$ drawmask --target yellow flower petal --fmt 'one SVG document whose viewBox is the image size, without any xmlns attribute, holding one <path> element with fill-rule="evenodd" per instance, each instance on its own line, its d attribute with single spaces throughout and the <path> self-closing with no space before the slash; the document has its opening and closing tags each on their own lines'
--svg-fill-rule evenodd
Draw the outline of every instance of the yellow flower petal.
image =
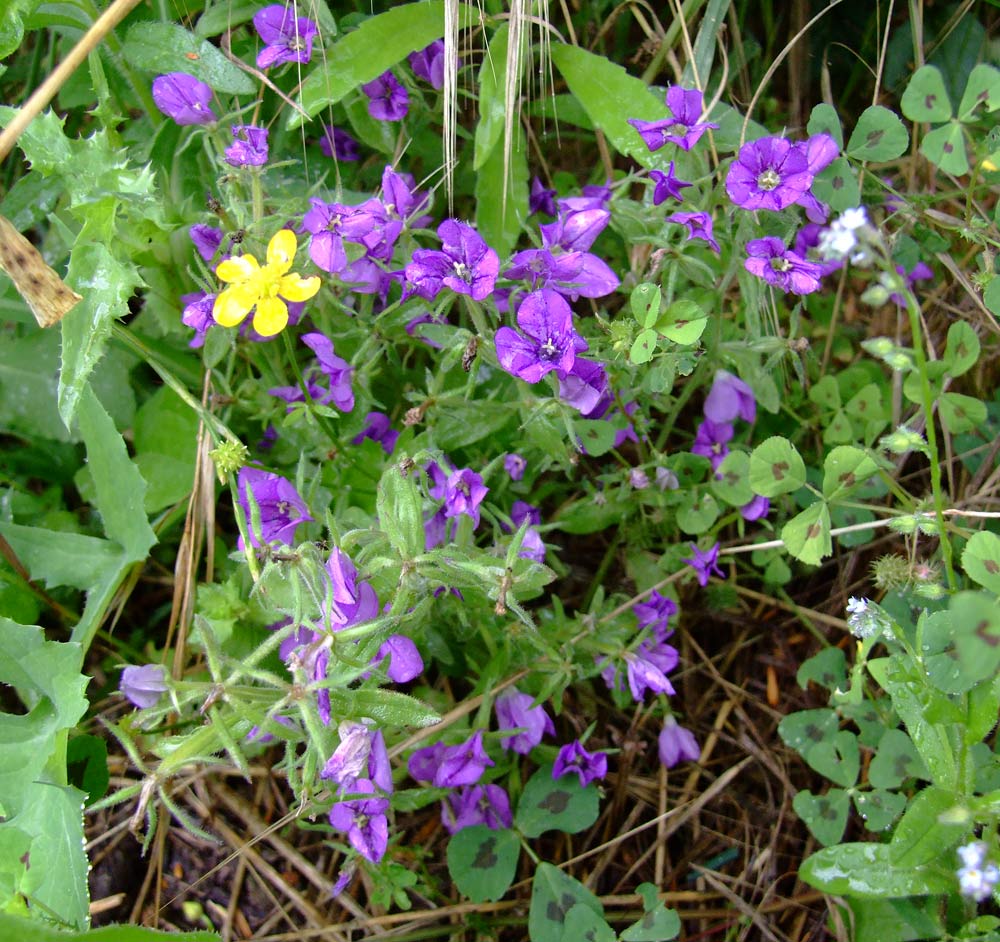
<svg viewBox="0 0 1000 942">
<path fill-rule="evenodd" d="M 279 298 L 264 298 L 259 301 L 254 315 L 253 322 L 254 329 L 263 336 L 268 337 L 276 335 L 285 327 L 288 321 L 288 312 L 287 305 Z"/>
<path fill-rule="evenodd" d="M 216 269 L 216 276 L 225 283 L 237 283 L 253 277 L 259 272 L 260 266 L 254 256 L 247 254 L 240 256 L 234 257 L 221 261 Z"/>
<path fill-rule="evenodd" d="M 287 301 L 300 302 L 310 299 L 317 293 L 321 285 L 319 277 L 314 276 L 305 278 L 294 272 L 281 278 L 278 289 L 278 294 Z"/>
<path fill-rule="evenodd" d="M 257 302 L 259 294 L 253 285 L 240 284 L 226 289 L 217 296 L 213 306 L 212 314 L 215 321 L 222 326 L 229 327 L 235 326 L 242 321 Z"/>
<path fill-rule="evenodd" d="M 278 274 L 283 274 L 291 267 L 297 247 L 296 237 L 293 231 L 288 229 L 283 229 L 274 235 L 270 241 L 267 250 L 267 265 L 276 269 Z"/>
</svg>

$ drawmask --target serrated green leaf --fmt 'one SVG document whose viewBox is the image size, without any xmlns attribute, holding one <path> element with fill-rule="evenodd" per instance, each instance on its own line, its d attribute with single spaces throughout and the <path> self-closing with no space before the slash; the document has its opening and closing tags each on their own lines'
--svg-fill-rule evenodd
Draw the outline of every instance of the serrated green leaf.
<svg viewBox="0 0 1000 942">
<path fill-rule="evenodd" d="M 549 830 L 560 830 L 566 833 L 576 833 L 585 829 L 594 823 L 599 811 L 599 796 L 596 784 L 582 787 L 575 776 L 563 776 L 558 779 L 552 779 L 552 764 L 547 764 L 538 769 L 528 781 L 519 800 L 514 818 L 515 827 L 525 836 L 531 838 L 537 837 Z"/>
<path fill-rule="evenodd" d="M 823 501 L 817 501 L 798 514 L 782 528 L 781 537 L 789 553 L 796 558 L 809 565 L 818 565 L 821 561 L 832 553 L 831 527 L 829 509 Z"/>
<path fill-rule="evenodd" d="M 958 110 L 958 119 L 963 122 L 971 120 L 976 109 L 982 105 L 987 113 L 1000 108 L 1000 70 L 986 63 L 979 63 L 971 70 Z"/>
<path fill-rule="evenodd" d="M 916 71 L 911 78 L 901 98 L 900 106 L 904 116 L 915 122 L 937 123 L 949 120 L 952 116 L 952 107 L 939 69 L 932 65 L 925 65 Z"/>
<path fill-rule="evenodd" d="M 515 832 L 507 829 L 492 830 L 483 824 L 464 828 L 452 836 L 448 843 L 447 860 L 450 875 L 461 892 L 475 903 L 500 900 L 513 881 L 520 852 L 520 842 Z"/>
<path fill-rule="evenodd" d="M 955 175 L 962 175 L 968 172 L 969 167 L 962 124 L 952 121 L 929 132 L 921 141 L 920 152 L 932 163 L 944 172 Z"/>
<path fill-rule="evenodd" d="M 840 446 L 831 450 L 824 460 L 824 474 L 822 490 L 826 499 L 832 501 L 842 499 L 853 491 L 860 487 L 878 471 L 878 464 L 868 453 L 852 446 Z"/>
<path fill-rule="evenodd" d="M 123 440 L 111 419 L 88 386 L 81 397 L 78 417 L 81 434 L 86 444 L 88 465 L 96 491 L 95 505 L 101 516 L 105 532 L 109 538 L 124 547 L 124 564 L 144 560 L 150 547 L 158 541 L 147 520 L 144 508 L 146 484 L 134 463 L 130 459 Z"/>
<path fill-rule="evenodd" d="M 809 790 L 801 790 L 793 797 L 793 808 L 798 816 L 804 821 L 812 834 L 821 844 L 829 846 L 840 841 L 846 827 L 850 803 L 849 793 L 839 788 L 831 788 L 825 795 L 815 795 Z"/>
<path fill-rule="evenodd" d="M 254 80 L 223 55 L 221 51 L 206 40 L 176 24 L 151 22 L 140 22 L 132 26 L 127 33 L 122 52 L 125 59 L 134 67 L 143 71 L 161 74 L 175 72 L 184 72 L 194 76 L 218 92 L 239 95 L 252 95 L 258 90 Z"/>
<path fill-rule="evenodd" d="M 551 864 L 543 861 L 537 866 L 533 880 L 528 925 L 531 942 L 564 942 L 566 916 L 574 905 L 582 904 L 602 918 L 605 912 L 599 899 L 578 881 Z"/>
<path fill-rule="evenodd" d="M 909 868 L 897 866 L 891 858 L 889 846 L 872 843 L 848 843 L 823 849 L 805 860 L 798 874 L 808 884 L 829 894 L 851 897 L 881 898 L 915 896 L 953 892 L 955 884 L 954 867 L 950 861 Z"/>
<path fill-rule="evenodd" d="M 322 62 L 311 71 L 303 83 L 298 101 L 310 119 L 362 85 L 371 81 L 401 61 L 408 55 L 425 47 L 444 35 L 444 3 L 438 0 L 400 4 L 364 21 L 359 28 L 347 34 L 327 50 Z M 478 10 L 465 4 L 459 4 L 457 13 L 460 29 L 479 22 Z M 292 129 L 302 126 L 303 118 L 296 109 L 289 111 L 287 126 Z"/>
<path fill-rule="evenodd" d="M 895 159 L 905 152 L 909 144 L 909 134 L 899 117 L 883 106 L 873 105 L 863 111 L 848 142 L 846 151 L 847 155 L 857 160 L 870 161 L 886 161 Z"/>
<path fill-rule="evenodd" d="M 825 103 L 819 103 L 813 107 L 807 126 L 807 133 L 810 137 L 820 134 L 827 134 L 834 139 L 839 149 L 843 149 L 843 133 L 841 123 L 836 110 L 833 106 Z"/>
<path fill-rule="evenodd" d="M 756 494 L 770 498 L 794 491 L 806 483 L 805 464 L 794 445 L 788 439 L 778 436 L 772 436 L 756 447 L 751 454 L 750 467 L 750 484 Z"/>
<path fill-rule="evenodd" d="M 0 521 L 0 533 L 10 544 L 16 554 L 35 580 L 43 581 L 48 588 L 67 586 L 82 590 L 88 590 L 101 580 L 107 572 L 118 569 L 121 565 L 122 549 L 117 543 L 85 535 L 26 526 Z"/>
</svg>

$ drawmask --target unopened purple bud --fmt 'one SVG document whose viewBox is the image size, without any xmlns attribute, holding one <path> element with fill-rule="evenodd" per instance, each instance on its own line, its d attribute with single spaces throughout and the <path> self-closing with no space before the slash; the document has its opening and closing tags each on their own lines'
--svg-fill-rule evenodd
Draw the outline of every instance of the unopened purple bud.
<svg viewBox="0 0 1000 942">
<path fill-rule="evenodd" d="M 208 124 L 218 120 L 209 105 L 213 93 L 210 87 L 193 76 L 182 72 L 175 72 L 159 76 L 152 81 L 152 93 L 154 102 L 161 111 L 181 126 L 189 125 Z"/>
<path fill-rule="evenodd" d="M 521 455 L 514 453 L 508 453 L 504 459 L 504 469 L 513 481 L 520 481 L 523 477 L 527 464 L 526 460 Z"/>
<path fill-rule="evenodd" d="M 648 476 L 644 470 L 640 468 L 632 468 L 629 473 L 629 482 L 631 487 L 638 490 L 649 487 L 650 483 Z"/>
<path fill-rule="evenodd" d="M 153 707 L 168 688 L 165 668 L 160 665 L 149 664 L 142 666 L 128 666 L 122 671 L 119 687 L 120 692 L 135 706 L 141 709 Z"/>
<path fill-rule="evenodd" d="M 678 725 L 676 720 L 672 715 L 668 715 L 664 722 L 664 727 L 659 736 L 659 756 L 662 764 L 667 768 L 671 768 L 683 761 L 697 761 L 700 757 L 700 748 L 693 734 L 688 730 Z"/>
</svg>

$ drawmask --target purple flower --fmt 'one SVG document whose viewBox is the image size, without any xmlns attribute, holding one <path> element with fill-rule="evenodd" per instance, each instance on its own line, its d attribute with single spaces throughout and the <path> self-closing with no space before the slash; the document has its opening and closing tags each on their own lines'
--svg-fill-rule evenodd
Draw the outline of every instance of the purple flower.
<svg viewBox="0 0 1000 942">
<path fill-rule="evenodd" d="M 529 527 L 525 531 L 518 554 L 518 558 L 527 558 L 543 564 L 546 553 L 545 545 L 538 531 L 533 528 Z"/>
<path fill-rule="evenodd" d="M 548 249 L 529 249 L 518 252 L 511 259 L 511 264 L 505 274 L 512 279 L 524 279 L 530 282 L 532 290 L 548 287 L 575 300 L 580 296 L 591 298 L 603 297 L 616 289 L 621 281 L 604 261 L 592 253 L 580 251 L 565 252 L 555 246 L 553 252 Z"/>
<path fill-rule="evenodd" d="M 921 261 L 916 263 L 913 269 L 908 272 L 902 264 L 895 267 L 896 272 L 906 278 L 907 285 L 911 288 L 915 285 L 917 281 L 933 279 L 934 275 L 933 270 L 925 263 Z M 889 295 L 890 300 L 900 306 L 905 305 L 905 301 L 901 295 L 895 292 Z"/>
<path fill-rule="evenodd" d="M 783 291 L 801 295 L 811 293 L 819 289 L 820 285 L 821 269 L 818 264 L 808 261 L 793 251 L 785 248 L 783 241 L 774 235 L 760 239 L 752 240 L 746 246 L 749 257 L 743 262 L 746 270 Z"/>
<path fill-rule="evenodd" d="M 445 59 L 445 45 L 443 39 L 437 39 L 423 49 L 409 55 L 408 59 L 415 76 L 424 79 L 436 90 L 440 90 L 444 83 Z M 456 69 L 461 67 L 462 60 L 456 57 Z"/>
<path fill-rule="evenodd" d="M 659 736 L 659 756 L 662 764 L 667 768 L 671 768 L 683 761 L 697 761 L 700 757 L 700 748 L 693 734 L 688 730 L 678 725 L 675 718 L 669 714 L 664 720 L 664 727 Z"/>
<path fill-rule="evenodd" d="M 379 608 L 377 595 L 371 585 L 365 581 L 358 582 L 356 568 L 350 557 L 338 548 L 334 546 L 325 567 L 330 580 L 330 592 L 323 606 L 324 622 L 332 630 L 336 631 L 357 624 L 372 620 L 378 615 Z"/>
<path fill-rule="evenodd" d="M 320 778 L 330 780 L 342 791 L 348 791 L 352 789 L 359 778 L 367 776 L 368 767 L 372 744 L 370 731 L 368 727 L 360 723 L 345 721 L 338 725 L 339 744 L 320 772 Z"/>
<path fill-rule="evenodd" d="M 231 130 L 235 142 L 224 151 L 225 162 L 234 167 L 257 166 L 262 166 L 268 161 L 268 129 L 249 125 L 234 125 Z"/>
<path fill-rule="evenodd" d="M 564 374 L 572 369 L 577 353 L 588 349 L 587 342 L 573 330 L 572 311 L 561 295 L 551 289 L 546 288 L 528 295 L 520 305 L 516 318 L 522 334 L 508 327 L 502 327 L 494 334 L 498 360 L 503 369 L 529 383 L 536 383 L 544 376 L 555 369 Z"/>
<path fill-rule="evenodd" d="M 642 468 L 632 468 L 629 472 L 629 484 L 633 489 L 640 490 L 649 487 L 650 483 L 649 477 Z"/>
<path fill-rule="evenodd" d="M 400 433 L 390 428 L 390 421 L 388 416 L 380 412 L 374 411 L 366 414 L 365 425 L 360 433 L 350 440 L 352 444 L 357 445 L 367 438 L 380 443 L 386 455 L 391 455 Z"/>
<path fill-rule="evenodd" d="M 575 408 L 587 418 L 606 400 L 609 407 L 613 399 L 610 392 L 607 374 L 603 364 L 580 357 L 576 357 L 573 366 L 569 372 L 559 377 L 559 394 L 563 401 Z"/>
<path fill-rule="evenodd" d="M 669 86 L 666 95 L 666 104 L 673 118 L 652 122 L 643 121 L 639 119 L 628 119 L 628 123 L 637 129 L 650 151 L 656 151 L 668 142 L 673 143 L 683 150 L 689 151 L 705 132 L 711 128 L 719 128 L 718 124 L 700 121 L 703 103 L 703 93 L 697 89 L 686 89 L 680 86 Z"/>
<path fill-rule="evenodd" d="M 369 99 L 368 108 L 369 114 L 377 120 L 390 121 L 400 121 L 408 114 L 409 100 L 407 91 L 390 71 L 387 71 L 372 81 L 362 85 L 361 89 Z"/>
<path fill-rule="evenodd" d="M 725 574 L 719 567 L 717 562 L 720 548 L 718 543 L 708 550 L 703 552 L 692 542 L 691 547 L 694 557 L 681 559 L 687 563 L 695 570 L 699 584 L 703 587 L 707 585 L 710 574 L 714 573 L 724 578 Z"/>
<path fill-rule="evenodd" d="M 608 764 L 607 755 L 602 752 L 589 753 L 578 740 L 561 747 L 552 769 L 552 779 L 557 779 L 567 774 L 575 772 L 579 778 L 581 786 L 585 787 L 595 780 L 606 777 Z"/>
<path fill-rule="evenodd" d="M 515 453 L 508 453 L 503 460 L 504 468 L 511 480 L 516 481 L 522 480 L 527 464 L 526 460 L 520 455 Z"/>
<path fill-rule="evenodd" d="M 513 822 L 509 798 L 506 791 L 499 785 L 490 784 L 483 786 L 476 785 L 456 789 L 441 803 L 441 823 L 449 833 L 453 834 L 466 827 L 477 825 L 484 825 L 492 829 L 510 828 Z"/>
<path fill-rule="evenodd" d="M 476 784 L 487 767 L 495 765 L 486 753 L 482 745 L 483 733 L 480 729 L 467 742 L 451 747 L 446 747 L 441 751 L 440 760 L 434 775 L 433 784 L 437 787 L 452 787 Z"/>
<path fill-rule="evenodd" d="M 661 491 L 670 490 L 677 490 L 680 486 L 679 480 L 675 472 L 671 469 L 662 466 L 658 466 L 655 471 L 655 477 L 656 485 Z"/>
<path fill-rule="evenodd" d="M 464 514 L 472 518 L 474 526 L 478 526 L 480 518 L 479 507 L 489 490 L 484 484 L 480 475 L 467 468 L 454 471 L 447 479 L 444 496 L 444 517 L 449 518 Z"/>
<path fill-rule="evenodd" d="M 529 216 L 539 212 L 554 217 L 558 211 L 555 199 L 557 195 L 557 190 L 545 187 L 540 178 L 534 177 L 532 181 L 529 197 Z"/>
<path fill-rule="evenodd" d="M 756 412 L 756 403 L 754 393 L 748 384 L 725 370 L 718 370 L 715 375 L 712 387 L 703 407 L 705 417 L 716 423 L 730 423 L 738 417 L 749 423 L 755 422 Z"/>
<path fill-rule="evenodd" d="M 181 319 L 184 325 L 194 329 L 196 333 L 189 343 L 189 347 L 196 349 L 203 346 L 207 332 L 215 323 L 212 313 L 216 297 L 215 294 L 200 293 L 184 294 L 181 299 L 185 304 Z"/>
<path fill-rule="evenodd" d="M 559 214 L 556 222 L 539 226 L 544 247 L 549 249 L 557 248 L 567 252 L 586 252 L 609 223 L 611 216 L 610 211 L 602 203 L 591 198 L 576 197 L 558 200 Z"/>
<path fill-rule="evenodd" d="M 765 137 L 744 144 L 727 172 L 726 190 L 733 203 L 747 210 L 764 209 L 778 211 L 794 203 L 811 187 L 813 178 L 807 150 L 780 137 Z"/>
<path fill-rule="evenodd" d="M 298 525 L 313 519 L 309 514 L 306 505 L 293 486 L 284 477 L 246 466 L 238 472 L 238 485 L 239 503 L 245 515 L 252 545 L 256 547 L 276 542 L 290 544 L 293 540 Z M 255 532 L 250 500 L 251 494 L 259 512 L 260 532 Z M 245 549 L 242 535 L 238 543 L 240 550 Z"/>
<path fill-rule="evenodd" d="M 821 234 L 826 231 L 819 223 L 807 223 L 797 231 L 793 245 L 794 252 L 805 259 L 811 250 L 820 246 Z M 824 277 L 843 268 L 845 264 L 845 258 L 827 257 L 822 257 L 810 259 L 819 263 L 821 276 Z"/>
<path fill-rule="evenodd" d="M 673 632 L 668 626 L 669 618 L 677 614 L 678 609 L 676 603 L 670 598 L 654 590 L 645 602 L 637 603 L 633 606 L 633 611 L 636 616 L 639 628 L 650 628 L 653 636 L 658 642 L 664 642 Z"/>
<path fill-rule="evenodd" d="M 734 430 L 732 425 L 728 423 L 718 423 L 706 418 L 699 425 L 694 442 L 691 448 L 691 452 L 709 458 L 711 462 L 713 470 L 716 470 L 729 453 L 728 442 L 733 439 Z"/>
<path fill-rule="evenodd" d="M 689 232 L 689 239 L 699 239 L 707 242 L 712 249 L 719 255 L 720 247 L 713 234 L 713 221 L 707 213 L 701 212 L 679 212 L 666 217 L 664 221 L 685 225 Z"/>
<path fill-rule="evenodd" d="M 265 44 L 264 48 L 258 53 L 256 61 L 258 69 L 266 69 L 287 62 L 306 63 L 310 61 L 313 38 L 319 33 L 316 24 L 308 18 L 295 16 L 295 7 L 291 5 L 276 4 L 261 9 L 252 18 L 258 33 Z"/>
<path fill-rule="evenodd" d="M 480 302 L 492 293 L 499 271 L 499 258 L 472 226 L 450 218 L 441 223 L 437 231 L 442 240 L 442 250 L 419 249 L 413 252 L 412 260 L 405 267 L 405 278 L 413 291 L 427 300 L 433 300 L 444 286 L 458 293 L 467 295 Z"/>
<path fill-rule="evenodd" d="M 405 221 L 416 214 L 427 211 L 430 203 L 430 195 L 416 191 L 416 183 L 411 174 L 399 174 L 388 164 L 382 174 L 382 199 L 385 213 L 391 218 Z M 413 220 L 412 224 L 418 227 L 429 225 L 432 217 L 426 216 Z"/>
<path fill-rule="evenodd" d="M 166 675 L 165 667 L 159 665 L 149 664 L 149 665 L 125 667 L 120 677 L 119 690 L 135 707 L 142 709 L 153 707 L 167 690 Z"/>
<path fill-rule="evenodd" d="M 741 517 L 748 521 L 755 521 L 766 517 L 770 509 L 770 502 L 768 498 L 757 495 L 751 501 L 740 508 Z"/>
<path fill-rule="evenodd" d="M 516 527 L 520 527 L 526 520 L 531 525 L 538 526 L 541 522 L 541 513 L 539 509 L 521 500 L 518 500 L 513 503 L 510 515 L 513 523 Z"/>
<path fill-rule="evenodd" d="M 374 667 L 379 664 L 388 656 L 389 664 L 386 675 L 395 683 L 406 683 L 423 673 L 424 665 L 420 654 L 414 642 L 408 637 L 401 635 L 392 635 L 382 643 L 372 663 Z"/>
<path fill-rule="evenodd" d="M 500 738 L 502 747 L 526 755 L 540 743 L 544 734 L 555 735 L 554 723 L 542 705 L 532 706 L 534 699 L 531 695 L 522 693 L 512 686 L 499 693 L 494 703 L 498 726 L 501 731 L 516 729 L 522 730 L 514 735 Z"/>
<path fill-rule="evenodd" d="M 324 125 L 324 135 L 320 140 L 320 146 L 326 156 L 345 162 L 354 162 L 360 160 L 360 148 L 356 139 L 348 132 L 340 128 L 330 125 Z"/>
<path fill-rule="evenodd" d="M 158 76 L 152 82 L 152 96 L 157 107 L 180 126 L 208 124 L 218 120 L 209 105 L 213 93 L 210 87 L 193 76 L 183 72 L 176 72 Z"/>
<path fill-rule="evenodd" d="M 305 377 L 309 394 L 313 401 L 323 405 L 334 404 L 340 411 L 349 412 L 353 410 L 355 402 L 352 383 L 354 369 L 344 360 L 335 354 L 333 342 L 323 334 L 316 332 L 301 335 L 302 342 L 316 353 L 318 369 L 328 380 L 328 388 L 324 389 L 316 380 L 315 373 L 311 372 Z M 297 386 L 271 388 L 267 392 L 290 403 L 305 401 L 305 393 Z"/>
<path fill-rule="evenodd" d="M 371 210 L 382 205 L 375 201 L 369 201 L 361 206 L 353 207 L 337 203 L 327 203 L 315 197 L 310 199 L 311 209 L 304 214 L 302 228 L 312 234 L 309 246 L 310 257 L 317 266 L 330 273 L 341 273 L 348 267 L 348 259 L 343 244 L 345 240 L 359 244 L 375 230 L 378 220 Z"/>
<path fill-rule="evenodd" d="M 676 692 L 665 673 L 677 663 L 675 649 L 668 645 L 663 645 L 658 649 L 650 649 L 642 644 L 636 652 L 625 655 L 629 689 L 635 701 L 641 704 L 648 689 L 655 694 L 663 693 L 672 695 Z M 666 654 L 666 648 L 675 653 L 672 664 L 668 658 L 662 659 L 650 654 Z"/>
<path fill-rule="evenodd" d="M 388 798 L 374 797 L 337 802 L 329 811 L 329 822 L 334 829 L 346 833 L 351 846 L 360 854 L 373 863 L 378 863 L 386 853 L 388 838 L 388 823 L 385 813 L 389 806 Z M 353 791 L 368 795 L 374 794 L 374 785 L 368 779 L 360 779 L 353 785 Z"/>
<path fill-rule="evenodd" d="M 669 197 L 680 201 L 684 200 L 680 190 L 691 186 L 691 182 L 683 181 L 675 176 L 675 161 L 670 161 L 667 173 L 655 169 L 649 171 L 649 177 L 654 181 L 655 185 L 653 196 L 653 204 L 658 205 L 662 203 Z"/>
<path fill-rule="evenodd" d="M 222 242 L 224 233 L 221 229 L 202 224 L 194 224 L 189 229 L 189 235 L 199 254 L 205 262 L 211 262 Z"/>
<path fill-rule="evenodd" d="M 408 771 L 413 778 L 418 781 L 429 782 L 433 781 L 440 766 L 446 746 L 439 742 L 430 746 L 415 750 L 411 755 L 408 761 Z"/>
</svg>

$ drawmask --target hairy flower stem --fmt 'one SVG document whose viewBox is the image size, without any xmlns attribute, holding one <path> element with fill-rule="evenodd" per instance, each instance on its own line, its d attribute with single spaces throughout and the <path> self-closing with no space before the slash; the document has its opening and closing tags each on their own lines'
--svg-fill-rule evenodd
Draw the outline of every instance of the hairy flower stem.
<svg viewBox="0 0 1000 942">
<path fill-rule="evenodd" d="M 944 514 L 945 502 L 941 484 L 941 466 L 933 411 L 934 401 L 927 369 L 927 358 L 925 353 L 919 305 L 913 293 L 904 282 L 900 290 L 905 300 L 910 326 L 915 360 L 920 380 L 921 399 L 926 421 L 927 444 L 929 449 L 931 486 L 942 554 L 949 587 L 953 591 L 957 588 L 952 559 L 952 548 L 948 536 Z"/>
</svg>

